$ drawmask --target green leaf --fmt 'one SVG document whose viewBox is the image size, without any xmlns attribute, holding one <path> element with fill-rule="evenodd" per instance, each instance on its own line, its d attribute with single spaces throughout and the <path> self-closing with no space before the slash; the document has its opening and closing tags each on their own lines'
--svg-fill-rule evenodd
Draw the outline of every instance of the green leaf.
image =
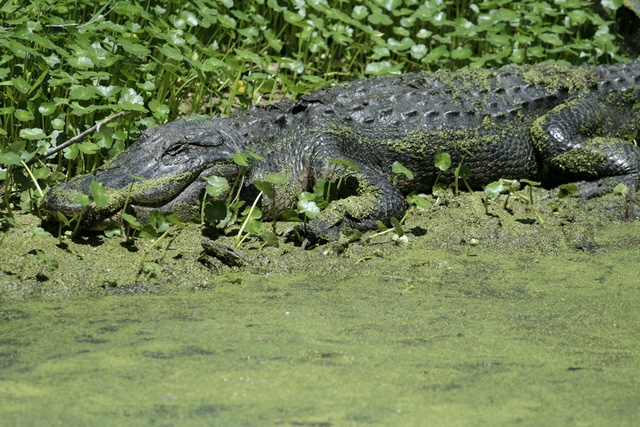
<svg viewBox="0 0 640 427">
<path fill-rule="evenodd" d="M 393 38 L 389 38 L 387 41 L 387 45 L 388 45 L 390 49 L 396 52 L 400 51 L 404 51 L 411 48 L 416 43 L 412 39 L 408 37 L 404 37 L 403 39 L 399 41 Z"/>
<path fill-rule="evenodd" d="M 472 50 L 469 47 L 465 46 L 464 47 L 460 46 L 459 47 L 452 51 L 451 54 L 451 58 L 454 59 L 461 60 L 470 58 L 473 54 Z"/>
<path fill-rule="evenodd" d="M 108 86 L 104 86 L 100 85 L 94 88 L 97 94 L 105 98 L 109 98 L 113 97 L 122 90 L 121 89 L 121 88 L 117 86 L 110 85 Z"/>
<path fill-rule="evenodd" d="M 393 226 L 395 231 L 398 236 L 398 237 L 402 237 L 404 235 L 404 231 L 399 221 L 394 217 L 393 216 L 390 220 L 391 225 Z"/>
<path fill-rule="evenodd" d="M 508 179 L 501 179 L 499 180 L 505 187 L 505 192 L 510 192 L 512 193 L 520 190 L 521 188 L 521 184 L 520 186 L 521 181 Z"/>
<path fill-rule="evenodd" d="M 207 182 L 207 186 L 205 188 L 206 194 L 214 198 L 219 196 L 223 194 L 228 191 L 230 187 L 228 182 L 226 178 L 217 176 L 211 176 L 209 177 L 204 177 L 205 181 Z"/>
<path fill-rule="evenodd" d="M 409 204 L 414 205 L 419 208 L 425 210 L 429 208 L 430 206 L 430 202 L 428 196 L 422 193 L 418 194 L 412 193 L 407 196 L 407 201 Z"/>
<path fill-rule="evenodd" d="M 11 165 L 16 166 L 21 164 L 21 159 L 16 153 L 9 151 L 1 153 L 0 154 L 0 164 L 7 166 Z"/>
<path fill-rule="evenodd" d="M 59 264 L 55 256 L 49 254 L 39 249 L 36 252 L 37 257 L 48 264 L 52 265 L 54 268 L 58 268 Z"/>
<path fill-rule="evenodd" d="M 271 231 L 264 231 L 260 236 L 260 237 L 264 242 L 264 246 L 279 247 L 279 242 L 277 238 L 276 234 Z"/>
<path fill-rule="evenodd" d="M 56 111 L 56 107 L 55 103 L 51 102 L 43 102 L 38 108 L 38 112 L 43 116 L 48 116 L 52 114 Z"/>
<path fill-rule="evenodd" d="M 164 120 L 168 118 L 170 112 L 170 108 L 165 104 L 164 104 L 159 101 L 154 99 L 150 101 L 148 105 L 150 109 L 153 113 L 154 117 Z"/>
<path fill-rule="evenodd" d="M 123 38 L 117 38 L 117 45 L 123 48 L 123 50 L 132 55 L 132 56 L 141 60 L 150 55 L 151 55 L 151 50 L 145 46 L 141 44 L 137 43 L 133 43 Z"/>
<path fill-rule="evenodd" d="M 278 12 L 282 12 L 287 10 L 286 2 L 282 4 L 282 6 L 278 0 L 267 0 L 267 5 L 272 9 Z"/>
<path fill-rule="evenodd" d="M 46 235 L 46 233 L 43 228 L 35 225 L 31 225 L 30 228 L 31 233 L 35 236 L 41 237 L 45 237 Z"/>
<path fill-rule="evenodd" d="M 245 227 L 245 231 L 252 235 L 259 235 L 261 230 L 262 225 L 262 221 L 258 219 L 253 219 L 248 222 L 247 223 Z"/>
<path fill-rule="evenodd" d="M 264 175 L 264 180 L 272 184 L 285 184 L 289 181 L 285 175 L 276 173 L 268 173 Z"/>
<path fill-rule="evenodd" d="M 235 49 L 237 56 L 238 59 L 249 62 L 259 65 L 263 63 L 263 58 L 259 55 L 252 51 L 248 49 L 237 49 L 239 48 Z"/>
<path fill-rule="evenodd" d="M 403 65 L 401 64 L 392 65 L 389 61 L 384 61 L 380 62 L 372 62 L 368 63 L 365 69 L 365 74 L 371 75 L 375 76 L 380 75 L 390 74 L 401 70 Z"/>
<path fill-rule="evenodd" d="M 109 238 L 122 236 L 121 235 L 121 231 L 120 228 L 116 226 L 116 227 L 104 229 L 104 235 Z"/>
<path fill-rule="evenodd" d="M 226 15 L 219 15 L 217 16 L 218 20 L 222 26 L 228 28 L 232 29 L 236 27 L 236 23 L 237 21 L 231 17 L 225 14 Z"/>
<path fill-rule="evenodd" d="M 532 187 L 536 187 L 541 185 L 541 182 L 534 181 L 526 179 L 520 179 L 519 182 L 530 185 Z"/>
<path fill-rule="evenodd" d="M 298 210 L 299 213 L 303 213 L 308 219 L 312 220 L 318 216 L 320 212 L 320 209 L 314 201 L 306 200 L 299 200 L 297 204 Z"/>
<path fill-rule="evenodd" d="M 94 154 L 98 152 L 100 147 L 95 143 L 93 142 L 85 141 L 79 144 L 78 143 L 78 147 L 82 153 L 89 154 Z"/>
<path fill-rule="evenodd" d="M 92 68 L 95 66 L 93 62 L 89 57 L 85 56 L 79 56 L 77 57 L 72 57 L 67 60 L 70 65 L 74 68 L 84 70 Z"/>
<path fill-rule="evenodd" d="M 21 77 L 15 77 L 11 79 L 11 81 L 13 85 L 21 94 L 25 94 L 29 93 L 31 89 L 31 85 L 24 79 Z"/>
<path fill-rule="evenodd" d="M 122 215 L 123 220 L 127 222 L 132 228 L 136 229 L 140 229 L 142 228 L 142 224 L 138 221 L 136 217 L 132 215 L 125 212 L 123 212 Z"/>
<path fill-rule="evenodd" d="M 37 179 L 41 179 L 43 180 L 47 178 L 51 173 L 51 169 L 46 166 L 35 169 L 33 169 L 32 172 L 33 176 Z"/>
<path fill-rule="evenodd" d="M 293 209 L 287 209 L 279 213 L 278 219 L 282 221 L 289 222 L 301 222 L 300 218 L 299 218 L 297 210 Z"/>
<path fill-rule="evenodd" d="M 360 171 L 360 167 L 358 166 L 354 163 L 348 160 L 339 158 L 331 158 L 330 161 L 335 164 L 347 166 L 347 167 L 357 171 Z"/>
<path fill-rule="evenodd" d="M 272 184 L 268 182 L 264 181 L 256 180 L 253 183 L 256 188 L 260 191 L 264 193 L 265 195 L 271 199 L 275 199 L 275 190 Z"/>
<path fill-rule="evenodd" d="M 357 20 L 361 20 L 367 17 L 369 13 L 369 12 L 366 6 L 358 5 L 359 6 L 354 6 L 351 15 L 351 17 Z"/>
<path fill-rule="evenodd" d="M 121 96 L 117 103 L 122 106 L 123 109 L 144 112 L 147 110 L 144 107 L 144 101 L 143 97 L 138 94 L 134 89 L 130 88 L 126 88 L 121 92 Z"/>
<path fill-rule="evenodd" d="M 230 217 L 230 212 L 227 206 L 224 202 L 220 201 L 213 201 L 205 204 L 204 215 L 204 219 L 209 223 L 217 223 L 226 220 L 229 215 Z"/>
<path fill-rule="evenodd" d="M 316 195 L 315 193 L 305 192 L 303 192 L 298 195 L 298 199 L 302 201 L 315 201 L 317 196 Z"/>
<path fill-rule="evenodd" d="M 208 58 L 202 62 L 202 71 L 207 72 L 212 72 L 227 68 L 227 64 L 223 61 L 216 58 Z"/>
<path fill-rule="evenodd" d="M 133 227 L 139 229 L 139 233 L 140 237 L 150 240 L 156 239 L 158 237 L 158 233 L 156 229 L 150 224 L 146 224 L 143 227 L 141 223 L 139 227 Z"/>
<path fill-rule="evenodd" d="M 266 159 L 262 156 L 249 150 L 247 150 L 247 153 L 248 155 L 252 160 L 263 161 Z"/>
<path fill-rule="evenodd" d="M 245 218 L 248 217 L 253 220 L 254 219 L 258 219 L 262 218 L 262 213 L 260 209 L 256 207 L 251 208 L 251 207 L 247 206 L 243 212 L 243 215 Z"/>
<path fill-rule="evenodd" d="M 620 195 L 626 198 L 628 193 L 628 186 L 623 183 L 618 183 L 613 189 L 613 193 L 619 195 Z"/>
<path fill-rule="evenodd" d="M 248 155 L 245 153 L 234 153 L 232 157 L 233 160 L 237 165 L 242 166 L 248 167 L 249 166 Z"/>
<path fill-rule="evenodd" d="M 172 59 L 176 61 L 182 61 L 184 57 L 184 55 L 177 49 L 173 47 L 165 45 L 158 48 L 159 51 L 165 56 L 170 59 Z"/>
<path fill-rule="evenodd" d="M 43 139 L 47 136 L 46 135 L 42 129 L 38 128 L 27 128 L 20 130 L 19 135 L 21 138 L 29 140 L 39 140 Z"/>
<path fill-rule="evenodd" d="M 442 196 L 445 192 L 447 187 L 444 184 L 440 183 L 436 183 L 432 188 L 432 194 L 437 197 L 438 197 Z"/>
<path fill-rule="evenodd" d="M 1 108 L 0 109 L 0 115 L 6 115 L 11 114 L 15 111 L 15 107 L 13 106 L 9 106 Z"/>
<path fill-rule="evenodd" d="M 396 174 L 402 174 L 409 180 L 415 179 L 414 178 L 414 176 L 412 172 L 398 161 L 397 161 L 392 164 L 392 171 Z"/>
<path fill-rule="evenodd" d="M 386 231 L 388 228 L 384 223 L 378 220 L 376 222 L 376 226 L 379 231 L 382 232 Z"/>
<path fill-rule="evenodd" d="M 578 188 L 575 184 L 571 183 L 567 183 L 567 184 L 560 185 L 558 188 L 558 197 L 561 198 L 565 198 L 570 197 L 578 193 Z"/>
<path fill-rule="evenodd" d="M 73 196 L 73 201 L 83 206 L 87 206 L 91 203 L 91 199 L 89 195 L 80 192 L 76 192 Z"/>
<path fill-rule="evenodd" d="M 17 120 L 24 122 L 34 120 L 34 115 L 29 111 L 28 110 L 16 109 L 14 112 L 14 116 L 15 116 Z"/>
<path fill-rule="evenodd" d="M 444 171 L 448 170 L 451 166 L 451 158 L 449 154 L 447 153 L 440 153 L 435 156 L 435 158 L 434 163 L 436 167 L 442 171 Z"/>
<path fill-rule="evenodd" d="M 77 85 L 72 87 L 69 93 L 69 98 L 73 100 L 90 100 L 96 98 L 97 94 L 96 88 L 93 86 L 81 86 Z"/>
<path fill-rule="evenodd" d="M 152 210 L 147 219 L 147 224 L 151 225 L 158 233 L 163 233 L 169 229 L 172 224 L 168 217 L 169 217 L 170 213 L 164 211 Z"/>
<path fill-rule="evenodd" d="M 89 187 L 90 194 L 92 195 L 95 204 L 100 207 L 104 207 L 107 205 L 106 190 L 104 184 L 96 180 L 92 180 Z"/>
<path fill-rule="evenodd" d="M 488 200 L 493 200 L 495 199 L 507 191 L 504 185 L 499 181 L 494 181 L 487 185 L 484 189 L 485 194 Z"/>
<path fill-rule="evenodd" d="M 323 179 L 318 179 L 315 183 L 313 187 L 313 195 L 315 196 L 313 200 L 317 199 L 321 199 L 324 197 L 326 188 L 327 188 L 327 180 Z"/>
<path fill-rule="evenodd" d="M 555 46 L 559 46 L 563 44 L 563 42 L 556 33 L 543 33 L 543 34 L 539 34 L 538 37 L 541 41 Z"/>
<path fill-rule="evenodd" d="M 359 230 L 349 227 L 344 227 L 340 232 L 340 236 L 339 240 L 349 242 L 349 243 L 359 241 L 362 237 L 362 232 Z"/>
<path fill-rule="evenodd" d="M 471 175 L 471 171 L 470 167 L 464 164 L 462 164 L 457 166 L 454 172 L 456 176 L 457 176 L 462 179 L 466 179 L 470 177 Z"/>
</svg>

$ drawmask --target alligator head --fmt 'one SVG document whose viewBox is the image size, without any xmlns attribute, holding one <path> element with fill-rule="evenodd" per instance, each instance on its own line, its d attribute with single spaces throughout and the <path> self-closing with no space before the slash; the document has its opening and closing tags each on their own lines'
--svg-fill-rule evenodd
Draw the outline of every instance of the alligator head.
<svg viewBox="0 0 640 427">
<path fill-rule="evenodd" d="M 42 201 L 41 208 L 55 216 L 59 213 L 71 218 L 82 212 L 82 228 L 99 230 L 109 227 L 117 220 L 125 204 L 139 218 L 144 218 L 153 209 L 173 211 L 186 220 L 198 212 L 198 202 L 205 184 L 203 176 L 216 175 L 231 179 L 239 172 L 231 159 L 236 149 L 237 138 L 232 137 L 233 132 L 223 119 L 216 118 L 203 121 L 188 121 L 180 120 L 147 130 L 138 141 L 114 159 L 94 172 L 76 177 L 51 189 Z M 107 206 L 98 206 L 94 203 L 84 206 L 77 202 L 77 193 L 90 194 L 89 185 L 95 180 L 102 183 L 106 187 Z M 212 119 L 221 122 L 213 124 Z"/>
</svg>

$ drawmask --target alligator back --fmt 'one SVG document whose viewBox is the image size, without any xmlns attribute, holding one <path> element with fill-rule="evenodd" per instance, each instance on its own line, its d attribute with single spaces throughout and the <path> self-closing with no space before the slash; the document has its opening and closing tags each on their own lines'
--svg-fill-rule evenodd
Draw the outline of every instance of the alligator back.
<svg viewBox="0 0 640 427">
<path fill-rule="evenodd" d="M 498 70 L 443 71 L 431 74 L 412 74 L 363 80 L 322 90 L 303 97 L 289 108 L 288 120 L 292 128 L 298 128 L 293 122 L 302 122 L 305 129 L 333 133 L 339 154 L 364 165 L 382 175 L 389 175 L 391 164 L 398 160 L 418 175 L 418 179 L 407 184 L 414 190 L 430 189 L 436 174 L 432 158 L 438 153 L 448 152 L 456 165 L 466 155 L 464 162 L 472 169 L 472 185 L 479 187 L 501 177 L 530 178 L 539 176 L 540 163 L 536 157 L 530 134 L 531 125 L 536 119 L 569 100 L 587 96 L 603 97 L 612 92 L 627 91 L 640 86 L 640 64 L 633 62 L 614 66 L 576 67 L 545 65 L 509 67 Z M 293 150 L 303 145 L 309 151 L 309 145 L 296 140 Z M 327 139 L 312 138 L 325 143 Z M 452 176 L 444 174 L 445 181 Z"/>
</svg>

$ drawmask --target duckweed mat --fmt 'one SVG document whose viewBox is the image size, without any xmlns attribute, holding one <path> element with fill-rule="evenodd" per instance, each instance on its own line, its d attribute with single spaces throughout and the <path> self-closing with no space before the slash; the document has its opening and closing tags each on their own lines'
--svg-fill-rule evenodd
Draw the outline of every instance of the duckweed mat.
<svg viewBox="0 0 640 427">
<path fill-rule="evenodd" d="M 539 207 L 546 220 L 544 227 L 526 220 L 530 215 L 515 202 L 511 211 L 493 210 L 495 216 L 465 211 L 463 206 L 474 206 L 470 195 L 461 195 L 461 203 L 411 217 L 407 226 L 409 243 L 397 245 L 388 238 L 380 243 L 354 243 L 346 247 L 326 245 L 306 251 L 289 244 L 260 251 L 249 245 L 242 249 L 252 261 L 241 269 L 199 262 L 201 230 L 190 225 L 176 239 L 159 264 L 163 269 L 154 277 L 137 275 L 137 264 L 146 247 L 144 241 L 137 241 L 137 252 L 118 239 L 88 236 L 60 241 L 53 236 L 32 237 L 27 226 L 7 231 L 0 258 L 0 417 L 6 425 L 165 426 L 450 426 L 521 425 L 633 426 L 640 417 L 640 322 L 638 277 L 640 222 L 624 220 L 614 197 L 579 204 L 573 215 L 554 214 L 543 204 Z M 57 259 L 57 267 L 37 256 L 34 245 Z M 481 243 L 473 248 L 465 244 L 471 235 Z M 34 219 L 25 215 L 20 220 L 27 225 Z"/>
</svg>

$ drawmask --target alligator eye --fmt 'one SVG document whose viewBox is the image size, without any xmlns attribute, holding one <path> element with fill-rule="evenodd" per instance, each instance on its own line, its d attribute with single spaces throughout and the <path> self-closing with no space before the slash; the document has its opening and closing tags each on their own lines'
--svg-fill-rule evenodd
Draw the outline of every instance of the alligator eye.
<svg viewBox="0 0 640 427">
<path fill-rule="evenodd" d="M 174 144 L 163 151 L 162 158 L 163 162 L 172 164 L 184 162 L 188 159 L 189 145 L 187 144 Z"/>
<path fill-rule="evenodd" d="M 175 156 L 180 154 L 186 152 L 188 145 L 184 144 L 174 144 L 173 146 L 169 147 L 165 150 L 165 155 L 171 156 Z"/>
</svg>

